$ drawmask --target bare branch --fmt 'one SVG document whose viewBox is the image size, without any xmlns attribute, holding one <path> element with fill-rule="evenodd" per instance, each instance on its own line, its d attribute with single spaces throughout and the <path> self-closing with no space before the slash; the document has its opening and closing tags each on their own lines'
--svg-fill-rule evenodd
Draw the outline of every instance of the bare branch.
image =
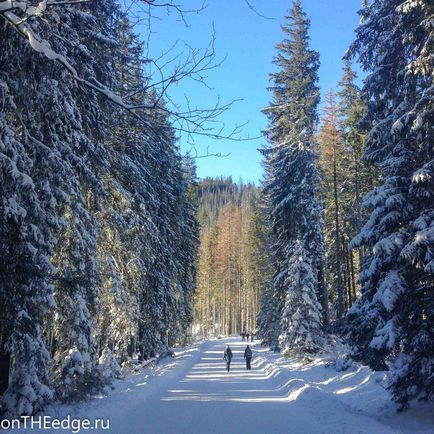
<svg viewBox="0 0 434 434">
<path fill-rule="evenodd" d="M 262 14 L 253 6 L 249 0 L 245 0 L 245 2 L 250 10 L 254 12 L 255 14 L 264 19 L 269 20 L 276 20 L 276 18 L 270 17 L 268 17 Z"/>
<path fill-rule="evenodd" d="M 150 7 L 165 8 L 169 14 L 170 10 L 175 10 L 178 14 L 179 20 L 183 22 L 185 26 L 189 26 L 185 16 L 193 13 L 197 14 L 207 8 L 207 4 L 204 0 L 200 7 L 195 9 L 186 9 L 180 4 L 175 3 L 173 0 L 166 2 L 161 2 L 154 0 L 139 0 Z"/>
<path fill-rule="evenodd" d="M 209 146 L 207 146 L 206 150 L 206 154 L 202 155 L 199 155 L 196 147 L 192 146 L 190 150 L 187 154 L 188 155 L 192 158 L 194 159 L 205 158 L 213 157 L 222 158 L 228 157 L 232 154 L 231 153 L 223 154 L 220 152 L 214 153 L 210 153 L 209 150 Z M 194 155 L 191 154 L 192 150 L 194 153 Z"/>
</svg>

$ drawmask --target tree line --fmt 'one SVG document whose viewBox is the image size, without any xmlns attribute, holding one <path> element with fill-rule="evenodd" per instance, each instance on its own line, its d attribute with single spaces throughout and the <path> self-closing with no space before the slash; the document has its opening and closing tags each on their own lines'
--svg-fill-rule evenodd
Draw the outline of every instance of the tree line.
<svg viewBox="0 0 434 434">
<path fill-rule="evenodd" d="M 100 389 L 118 372 L 119 365 L 136 356 L 145 359 L 164 353 L 170 345 L 185 340 L 192 317 L 198 235 L 194 195 L 195 167 L 191 159 L 180 155 L 173 125 L 163 97 L 150 85 L 150 78 L 145 75 L 143 45 L 135 33 L 128 16 L 114 0 L 93 2 L 67 2 L 54 5 L 0 2 L 0 350 L 0 381 L 1 413 L 14 416 L 35 414 L 53 399 L 79 399 Z M 141 107 L 140 116 L 124 107 L 118 95 L 128 95 L 130 105 Z"/>
<path fill-rule="evenodd" d="M 273 274 L 271 284 L 262 287 L 258 324 L 263 343 L 282 350 L 286 355 L 305 356 L 323 350 L 327 345 L 329 333 L 340 333 L 351 346 L 351 357 L 368 364 L 372 369 L 389 369 L 388 388 L 401 409 L 405 409 L 410 399 L 430 399 L 434 392 L 434 194 L 434 137 L 432 128 L 434 117 L 432 16 L 434 8 L 430 1 L 379 0 L 365 1 L 360 12 L 361 23 L 356 32 L 356 38 L 344 58 L 343 75 L 336 94 L 331 90 L 325 96 L 321 118 L 319 111 L 320 94 L 318 85 L 319 53 L 309 47 L 310 22 L 299 0 L 295 0 L 282 26 L 284 38 L 278 45 L 274 63 L 277 70 L 270 75 L 272 102 L 264 110 L 269 122 L 265 133 L 269 144 L 262 149 L 265 172 L 262 195 L 267 217 L 268 240 L 264 245 L 270 250 Z M 357 60 L 366 75 L 361 89 L 351 63 Z"/>
<path fill-rule="evenodd" d="M 216 179 L 208 178 L 200 182 L 197 190 L 198 204 L 198 219 L 200 227 L 200 242 L 198 256 L 196 290 L 194 306 L 193 334 L 201 336 L 238 335 L 243 331 L 252 333 L 256 327 L 256 315 L 259 309 L 259 293 L 265 277 L 262 273 L 263 264 L 266 260 L 259 249 L 258 238 L 264 230 L 261 216 L 258 209 L 259 190 L 255 185 L 241 182 L 235 183 L 230 179 Z"/>
</svg>

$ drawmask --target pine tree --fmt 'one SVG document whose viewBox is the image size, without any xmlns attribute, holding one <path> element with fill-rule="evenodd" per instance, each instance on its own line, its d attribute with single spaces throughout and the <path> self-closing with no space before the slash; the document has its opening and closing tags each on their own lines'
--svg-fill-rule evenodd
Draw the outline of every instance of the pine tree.
<svg viewBox="0 0 434 434">
<path fill-rule="evenodd" d="M 357 79 L 357 75 L 352 69 L 350 60 L 346 59 L 344 64 L 343 73 L 343 77 L 339 83 L 340 89 L 337 94 L 340 99 L 339 104 L 339 113 L 341 120 L 342 135 L 346 145 L 352 153 L 352 164 L 351 166 L 354 194 L 353 206 L 355 207 L 354 218 L 354 224 L 357 230 L 360 230 L 360 226 L 359 215 L 361 211 L 361 203 L 363 195 L 363 173 L 366 169 L 362 159 L 364 148 L 365 135 L 360 123 L 365 113 L 365 108 L 360 96 L 360 91 L 355 82 Z"/>
<path fill-rule="evenodd" d="M 353 247 L 366 246 L 373 252 L 367 257 L 361 273 L 362 295 L 348 314 L 350 340 L 355 344 L 355 354 L 375 368 L 384 367 L 387 361 L 390 368 L 390 389 L 395 400 L 405 408 L 409 399 L 416 397 L 427 398 L 434 394 L 433 372 L 434 346 L 434 268 L 433 231 L 434 219 L 433 196 L 434 156 L 432 124 L 434 120 L 433 65 L 431 50 L 433 39 L 430 23 L 434 8 L 431 2 L 423 0 L 415 2 L 399 0 L 387 0 L 368 3 L 362 11 L 363 23 L 357 30 L 357 37 L 349 53 L 358 58 L 364 69 L 370 73 L 365 82 L 363 92 L 368 105 L 365 120 L 368 129 L 365 157 L 368 161 L 378 164 L 382 173 L 382 183 L 367 195 L 364 205 L 372 211 L 370 217 L 353 243 Z"/>
<path fill-rule="evenodd" d="M 152 257 L 157 245 L 154 220 L 152 214 L 158 207 L 158 200 L 155 194 L 155 186 L 151 184 L 152 160 L 149 156 L 157 153 L 156 149 L 143 125 L 136 119 L 120 109 L 109 106 L 105 115 L 108 119 L 107 123 L 114 126 L 106 139 L 108 146 L 108 162 L 101 175 L 103 181 L 105 194 L 93 211 L 98 217 L 98 261 L 100 265 L 101 283 L 101 294 L 98 301 L 97 334 L 98 355 L 113 354 L 119 362 L 124 362 L 135 353 L 140 320 L 140 299 L 146 285 L 145 276 L 151 266 Z M 112 37 L 107 39 L 112 41 L 105 54 L 114 65 L 111 81 L 112 88 L 118 93 L 124 92 L 135 94 L 133 102 L 140 105 L 144 97 L 141 91 L 146 80 L 142 71 L 142 45 L 133 33 L 130 23 L 125 15 L 121 14 L 112 29 Z"/>
<path fill-rule="evenodd" d="M 256 320 L 258 329 L 258 338 L 261 339 L 263 344 L 268 346 L 274 350 L 278 350 L 278 343 L 275 336 L 279 336 L 281 330 L 280 317 L 280 313 L 277 308 L 277 304 L 274 298 L 273 277 L 274 268 L 272 249 L 275 241 L 269 227 L 268 208 L 262 200 L 260 206 L 252 222 L 253 225 L 252 230 L 254 234 L 252 241 L 255 246 L 255 255 L 253 256 L 255 263 L 255 270 L 258 274 L 259 286 L 260 290 L 259 309 Z"/>
<path fill-rule="evenodd" d="M 309 39 L 308 33 L 310 22 L 302 8 L 300 1 L 296 0 L 282 28 L 286 37 L 277 47 L 278 53 L 274 61 L 279 71 L 271 74 L 273 98 L 272 104 L 264 110 L 269 120 L 269 127 L 266 133 L 271 146 L 263 150 L 267 176 L 264 183 L 264 189 L 271 215 L 271 225 L 276 241 L 273 250 L 276 271 L 273 280 L 275 304 L 281 317 L 290 288 L 288 284 L 294 255 L 299 255 L 298 244 L 306 254 L 306 259 L 312 268 L 316 283 L 308 288 L 313 290 L 311 297 L 313 301 L 320 297 L 324 307 L 323 313 L 327 313 L 327 299 L 322 281 L 323 261 L 322 209 L 318 199 L 319 177 L 317 169 L 314 136 L 317 119 L 317 108 L 319 101 L 318 81 L 319 54 L 308 47 Z M 308 315 L 300 320 L 308 330 L 312 325 L 312 333 L 316 333 L 316 313 L 309 317 L 310 311 L 303 311 Z M 294 343 L 295 337 L 284 341 Z"/>
</svg>

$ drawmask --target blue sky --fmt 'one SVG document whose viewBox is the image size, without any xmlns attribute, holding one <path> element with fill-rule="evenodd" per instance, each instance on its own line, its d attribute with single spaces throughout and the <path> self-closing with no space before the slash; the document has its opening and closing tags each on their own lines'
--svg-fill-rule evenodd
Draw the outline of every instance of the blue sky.
<svg viewBox="0 0 434 434">
<path fill-rule="evenodd" d="M 177 21 L 176 14 L 167 15 L 160 12 L 162 20 L 153 20 L 150 42 L 150 54 L 155 56 L 172 45 L 175 40 L 184 41 L 196 48 L 205 47 L 210 41 L 214 26 L 216 37 L 215 49 L 219 59 L 228 56 L 222 65 L 208 74 L 207 82 L 212 90 L 191 81 L 182 81 L 170 91 L 173 99 L 182 103 L 185 93 L 193 106 L 208 107 L 214 105 L 218 97 L 224 103 L 236 99 L 242 99 L 220 118 L 229 131 L 234 125 L 248 123 L 243 129 L 241 136 L 257 137 L 266 126 L 266 119 L 260 110 L 270 102 L 270 94 L 267 90 L 269 73 L 273 70 L 272 60 L 275 53 L 275 46 L 283 37 L 280 25 L 291 4 L 288 0 L 249 1 L 261 14 L 275 19 L 271 20 L 262 18 L 250 10 L 244 0 L 208 0 L 206 9 L 197 14 L 187 15 L 188 27 Z M 342 56 L 354 37 L 354 30 L 358 24 L 357 11 L 360 7 L 361 0 L 305 0 L 301 3 L 311 19 L 311 47 L 319 51 L 321 56 L 320 85 L 323 94 L 331 87 L 335 88 L 342 73 Z M 198 154 L 214 153 L 231 154 L 224 158 L 209 157 L 197 159 L 198 176 L 232 176 L 236 181 L 240 178 L 256 182 L 262 177 L 261 157 L 257 149 L 264 145 L 264 139 L 240 142 L 225 140 L 216 141 L 205 137 L 197 137 L 195 141 Z M 201 0 L 179 0 L 187 8 L 196 8 L 203 4 Z M 191 147 L 182 136 L 179 142 L 184 153 Z"/>
</svg>

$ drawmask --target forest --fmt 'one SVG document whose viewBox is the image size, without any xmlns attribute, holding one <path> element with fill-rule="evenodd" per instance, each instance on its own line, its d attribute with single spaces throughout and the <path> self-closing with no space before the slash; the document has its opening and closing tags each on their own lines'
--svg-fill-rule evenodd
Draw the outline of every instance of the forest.
<svg viewBox="0 0 434 434">
<path fill-rule="evenodd" d="M 198 218 L 200 230 L 200 240 L 197 267 L 196 292 L 194 304 L 195 308 L 193 319 L 194 334 L 203 336 L 236 335 L 245 332 L 253 333 L 256 328 L 256 315 L 259 309 L 259 299 L 261 290 L 270 280 L 270 272 L 263 274 L 269 264 L 268 257 L 263 250 L 263 242 L 266 235 L 265 224 L 259 209 L 260 190 L 253 184 L 235 183 L 230 179 L 209 179 L 202 180 L 198 189 Z"/>
<path fill-rule="evenodd" d="M 30 2 L 1 2 L 0 41 L 0 125 L 1 161 L 0 190 L 1 194 L 0 355 L 0 392 L 4 409 L 12 414 L 29 415 L 38 412 L 53 398 L 60 400 L 80 399 L 107 383 L 122 363 L 137 353 L 143 360 L 163 352 L 175 341 L 185 338 L 192 316 L 197 240 L 196 208 L 191 191 L 195 178 L 194 162 L 179 152 L 175 134 L 160 95 L 152 88 L 147 91 L 141 44 L 135 35 L 127 15 L 114 0 L 78 5 L 56 5 L 45 10 L 47 1 L 30 7 Z M 131 104 L 143 105 L 142 114 L 134 116 L 100 92 L 90 90 L 65 67 L 65 63 L 86 76 L 90 88 L 111 89 L 113 93 L 131 95 Z M 41 15 L 61 24 L 56 26 L 40 20 Z M 62 57 L 60 62 L 53 62 L 57 55 Z M 42 52 L 42 45 L 53 51 Z M 15 25 L 15 18 L 24 22 Z"/>
<path fill-rule="evenodd" d="M 360 7 L 360 23 L 342 62 L 339 82 L 320 99 L 320 53 L 311 46 L 311 21 L 300 0 L 287 1 L 287 14 L 281 21 L 281 41 L 276 45 L 268 82 L 269 104 L 261 109 L 267 124 L 260 149 L 263 172 L 261 181 L 234 181 L 232 177 L 197 177 L 198 160 L 216 158 L 216 165 L 232 156 L 185 150 L 184 142 L 217 139 L 249 142 L 240 129 L 211 128 L 233 105 L 210 101 L 204 109 L 189 101 L 186 109 L 172 99 L 170 90 L 190 80 L 204 84 L 208 72 L 223 66 L 215 58 L 214 45 L 200 51 L 185 45 L 182 59 L 169 51 L 166 58 L 151 59 L 137 23 L 149 26 L 161 9 L 185 23 L 189 14 L 200 14 L 205 6 L 193 7 L 187 2 L 137 0 L 128 4 L 115 0 L 63 1 L 40 0 L 0 0 L 0 419 L 39 414 L 54 402 L 80 402 L 102 391 L 134 364 L 173 355 L 173 350 L 199 340 L 253 333 L 262 345 L 289 359 L 308 363 L 328 351 L 338 342 L 347 349 L 343 366 L 356 363 L 387 374 L 385 386 L 399 411 L 407 410 L 412 402 L 434 400 L 434 4 L 429 0 L 362 0 Z M 246 15 L 260 14 L 250 1 L 245 2 Z"/>
</svg>

